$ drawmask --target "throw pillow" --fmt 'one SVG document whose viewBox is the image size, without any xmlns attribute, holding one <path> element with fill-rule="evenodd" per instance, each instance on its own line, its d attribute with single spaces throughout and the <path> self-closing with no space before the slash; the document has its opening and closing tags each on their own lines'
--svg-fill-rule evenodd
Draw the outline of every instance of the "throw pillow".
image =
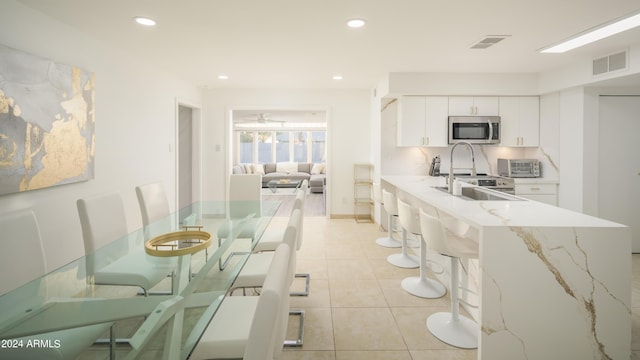
<svg viewBox="0 0 640 360">
<path fill-rule="evenodd" d="M 253 173 L 256 174 L 265 175 L 265 173 L 264 166 L 261 164 L 255 163 L 257 164 L 253 164 Z"/>
<path fill-rule="evenodd" d="M 324 172 L 324 164 L 316 163 L 315 165 L 314 163 L 310 173 L 314 175 L 316 175 L 320 174 Z"/>
<path fill-rule="evenodd" d="M 276 166 L 276 172 L 288 174 L 293 172 L 297 172 L 298 170 L 298 166 L 297 162 L 292 162 L 294 163 L 277 163 Z"/>
<path fill-rule="evenodd" d="M 244 164 L 246 174 L 253 174 L 253 169 L 252 164 Z"/>
</svg>

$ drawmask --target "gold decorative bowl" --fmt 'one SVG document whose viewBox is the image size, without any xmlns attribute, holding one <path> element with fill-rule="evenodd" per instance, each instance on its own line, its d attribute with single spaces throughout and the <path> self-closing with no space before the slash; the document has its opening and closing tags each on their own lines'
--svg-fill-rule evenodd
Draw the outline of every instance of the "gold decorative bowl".
<svg viewBox="0 0 640 360">
<path fill-rule="evenodd" d="M 145 252 L 150 255 L 161 257 L 168 257 L 179 256 L 196 253 L 210 246 L 211 242 L 211 237 L 210 233 L 198 230 L 189 230 L 189 228 L 185 228 L 185 231 L 178 231 L 160 235 L 146 241 L 145 244 Z M 190 246 L 175 248 L 176 244 L 167 244 L 174 241 L 178 241 L 182 244 L 186 244 Z M 170 245 L 171 249 L 160 249 L 160 247 L 169 247 Z"/>
</svg>

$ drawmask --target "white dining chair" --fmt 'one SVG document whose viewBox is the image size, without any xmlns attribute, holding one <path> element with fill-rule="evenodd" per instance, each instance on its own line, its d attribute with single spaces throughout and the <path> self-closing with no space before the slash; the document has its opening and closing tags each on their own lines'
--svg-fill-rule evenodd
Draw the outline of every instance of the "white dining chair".
<svg viewBox="0 0 640 360">
<path fill-rule="evenodd" d="M 236 278 L 230 290 L 231 295 L 236 289 L 242 289 L 245 296 L 247 288 L 262 288 L 271 263 L 274 261 L 274 252 L 262 252 L 251 254 Z M 290 268 L 288 287 L 290 288 L 294 279 L 299 274 L 294 274 L 297 262 L 297 253 L 295 250 L 298 234 L 301 227 L 302 219 L 302 213 L 300 209 L 294 209 L 289 219 L 287 227 L 283 235 L 283 239 L 282 243 L 287 244 L 289 248 L 294 250 L 290 252 L 289 261 L 289 270 Z M 304 310 L 298 309 L 289 310 L 289 315 L 299 317 L 297 338 L 293 340 L 285 340 L 285 346 L 292 347 L 298 347 L 303 346 L 304 338 L 304 332 L 305 314 Z M 297 293 L 291 293 L 288 295 L 301 296 Z"/>
<path fill-rule="evenodd" d="M 450 287 L 451 311 L 433 313 L 428 317 L 426 322 L 428 330 L 438 339 L 448 344 L 460 348 L 471 349 L 478 347 L 479 327 L 475 321 L 459 313 L 459 304 L 461 300 L 458 295 L 460 289 L 458 264 L 461 258 L 468 259 L 477 259 L 479 252 L 478 244 L 472 240 L 458 235 L 445 229 L 439 219 L 426 213 L 421 208 L 420 213 L 420 225 L 424 236 L 428 243 L 429 248 L 449 258 L 450 262 Z"/>
<path fill-rule="evenodd" d="M 121 197 L 118 193 L 110 193 L 78 200 L 77 204 L 83 235 L 87 266 L 88 279 L 97 285 L 136 286 L 141 288 L 145 296 L 172 293 L 164 291 L 151 293 L 149 290 L 172 273 L 175 269 L 175 261 L 169 261 L 152 257 L 144 253 L 142 243 L 139 249 L 130 248 L 129 239 L 122 239 L 128 232 L 124 208 Z M 115 245 L 114 241 L 119 241 Z"/>
<path fill-rule="evenodd" d="M 279 359 L 282 350 L 286 329 L 288 303 L 289 265 L 290 249 L 288 245 L 283 244 L 278 247 L 275 253 L 262 289 L 259 296 L 226 296 L 205 330 L 190 357 L 191 360 L 210 359 L 233 359 L 256 360 Z"/>
<path fill-rule="evenodd" d="M 253 245 L 256 233 L 262 212 L 262 196 L 261 192 L 262 184 L 262 179 L 260 174 L 231 174 L 229 184 L 229 194 L 227 210 L 228 217 L 222 225 L 218 228 L 217 235 L 219 244 L 226 239 L 234 232 L 236 232 L 235 237 L 241 239 L 250 239 Z M 219 270 L 224 270 L 232 256 L 239 255 L 246 255 L 246 252 L 233 252 L 224 260 L 220 258 Z"/>
<path fill-rule="evenodd" d="M 38 224 L 35 214 L 30 209 L 0 215 L 0 230 L 3 249 L 0 253 L 0 272 L 5 275 L 0 283 L 0 320 L 14 316 L 29 309 L 35 309 L 47 302 L 46 284 L 40 282 L 40 278 L 46 274 L 46 261 Z M 102 335 L 109 332 L 112 323 L 104 323 L 82 327 L 63 330 L 14 339 L 23 343 L 22 348 L 12 349 L 4 346 L 0 347 L 0 359 L 74 359 L 90 346 Z M 60 347 L 26 347 L 27 342 L 35 340 L 50 341 L 52 345 L 59 341 Z M 6 294 L 22 286 L 18 293 Z"/>
<path fill-rule="evenodd" d="M 157 182 L 137 186 L 135 190 L 140 208 L 143 226 L 145 230 L 147 238 L 175 230 L 170 217 L 170 210 L 168 200 L 162 183 Z M 153 229 L 149 228 L 153 225 Z"/>
</svg>

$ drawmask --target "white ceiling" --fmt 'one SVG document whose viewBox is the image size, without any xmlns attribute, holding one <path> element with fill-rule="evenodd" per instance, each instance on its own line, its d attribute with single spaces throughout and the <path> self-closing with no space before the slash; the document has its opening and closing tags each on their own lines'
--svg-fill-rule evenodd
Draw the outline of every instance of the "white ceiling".
<svg viewBox="0 0 640 360">
<path fill-rule="evenodd" d="M 388 72 L 539 72 L 615 52 L 640 41 L 640 29 L 636 29 L 564 54 L 541 54 L 536 51 L 592 27 L 640 9 L 639 0 L 321 0 L 110 0 L 18 0 L 23 4 L 43 12 L 91 36 L 163 69 L 184 77 L 195 84 L 208 87 L 363 88 L 373 88 Z M 469 46 L 487 35 L 512 35 L 488 50 L 470 50 Z M 362 16 L 368 22 L 365 28 L 353 30 L 345 27 L 345 19 Z M 156 28 L 145 28 L 132 22 L 133 16 L 148 16 L 158 21 Z M 334 74 L 343 74 L 343 81 L 331 80 Z M 219 74 L 229 75 L 228 81 L 216 79 Z"/>
</svg>

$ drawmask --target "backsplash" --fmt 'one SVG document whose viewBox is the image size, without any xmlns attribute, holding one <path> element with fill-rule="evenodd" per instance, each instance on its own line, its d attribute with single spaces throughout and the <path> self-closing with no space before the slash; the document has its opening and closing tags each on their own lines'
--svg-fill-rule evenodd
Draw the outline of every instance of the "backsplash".
<svg viewBox="0 0 640 360">
<path fill-rule="evenodd" d="M 388 101 L 382 109 L 381 118 L 381 174 L 388 175 L 428 175 L 431 160 L 438 154 L 441 159 L 441 172 L 449 173 L 451 147 L 396 147 L 397 121 L 397 101 Z M 504 147 L 496 145 L 473 145 L 477 172 L 497 175 L 497 158 L 531 158 L 538 159 L 541 164 L 542 178 L 558 179 L 559 168 L 557 158 L 557 146 L 528 148 L 510 147 Z M 471 168 L 471 154 L 466 146 L 457 146 L 453 155 L 456 168 Z M 456 170 L 457 173 L 465 170 Z M 542 138 L 540 143 L 544 145 Z"/>
</svg>

